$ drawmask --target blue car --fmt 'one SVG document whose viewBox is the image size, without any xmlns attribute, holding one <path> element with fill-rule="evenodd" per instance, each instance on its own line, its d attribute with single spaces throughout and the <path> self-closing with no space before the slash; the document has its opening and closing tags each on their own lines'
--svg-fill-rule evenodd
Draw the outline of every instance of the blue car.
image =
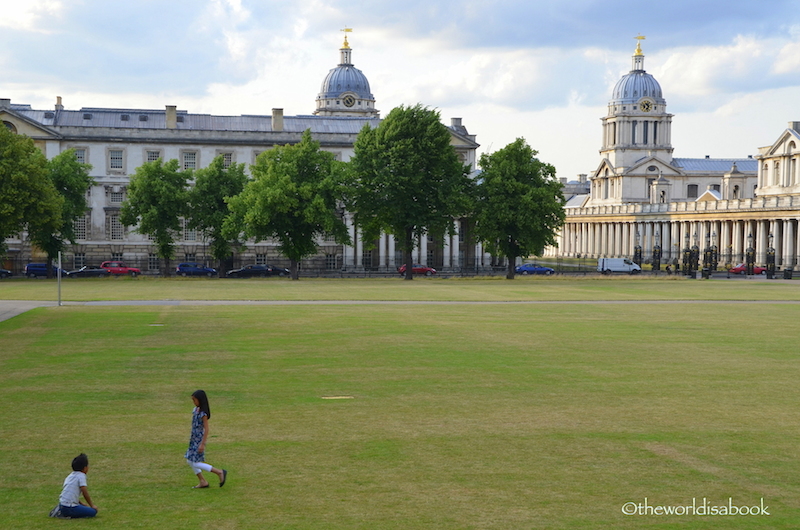
<svg viewBox="0 0 800 530">
<path fill-rule="evenodd" d="M 180 263 L 176 268 L 176 274 L 182 276 L 204 276 L 211 277 L 216 276 L 217 272 L 216 269 L 194 262 L 186 262 L 184 263 Z"/>
<path fill-rule="evenodd" d="M 533 264 L 524 264 L 515 268 L 516 274 L 528 275 L 532 274 L 549 275 L 553 274 L 555 272 L 554 269 Z"/>
</svg>

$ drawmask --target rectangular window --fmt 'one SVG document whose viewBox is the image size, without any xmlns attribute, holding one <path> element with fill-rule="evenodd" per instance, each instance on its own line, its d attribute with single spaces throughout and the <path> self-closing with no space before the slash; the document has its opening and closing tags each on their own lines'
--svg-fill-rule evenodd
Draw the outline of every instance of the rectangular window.
<svg viewBox="0 0 800 530">
<path fill-rule="evenodd" d="M 75 269 L 78 269 L 86 265 L 86 257 L 85 253 L 75 253 L 74 256 L 74 264 L 73 264 Z"/>
<path fill-rule="evenodd" d="M 150 253 L 148 256 L 148 270 L 154 271 L 159 270 L 159 259 L 158 255 L 154 253 Z"/>
<path fill-rule="evenodd" d="M 111 256 L 111 260 L 114 261 L 122 261 L 123 259 L 123 253 L 119 252 L 112 252 Z"/>
<path fill-rule="evenodd" d="M 114 240 L 122 240 L 124 237 L 124 227 L 121 223 L 119 219 L 119 215 L 107 215 L 107 239 Z"/>
<path fill-rule="evenodd" d="M 362 263 L 364 268 L 372 268 L 372 250 L 365 250 L 362 254 Z"/>
<path fill-rule="evenodd" d="M 76 160 L 80 163 L 86 163 L 86 150 L 87 149 L 79 148 L 74 149 Z"/>
<path fill-rule="evenodd" d="M 698 185 L 694 184 L 689 184 L 687 187 L 687 198 L 691 199 L 693 198 L 697 198 L 698 196 Z"/>
<path fill-rule="evenodd" d="M 426 265 L 430 267 L 432 267 L 434 263 L 434 251 L 432 250 L 428 250 L 427 252 L 426 261 Z"/>
<path fill-rule="evenodd" d="M 657 132 L 658 127 L 658 122 L 653 122 L 653 143 L 656 144 L 658 143 Z"/>
<path fill-rule="evenodd" d="M 196 260 L 196 254 L 194 253 L 185 253 L 184 256 L 184 261 L 189 262 L 195 262 Z"/>
<path fill-rule="evenodd" d="M 189 227 L 188 220 L 182 220 L 183 230 L 183 241 L 197 241 L 197 234 L 196 230 Z"/>
<path fill-rule="evenodd" d="M 161 151 L 159 150 L 147 150 L 146 153 L 146 161 L 148 162 L 152 162 L 161 159 Z"/>
<path fill-rule="evenodd" d="M 326 254 L 326 259 L 325 266 L 327 270 L 334 270 L 338 268 L 337 265 L 337 258 L 336 254 Z"/>
<path fill-rule="evenodd" d="M 636 143 L 636 136 L 637 122 L 633 120 L 631 130 L 631 144 L 635 145 Z"/>
<path fill-rule="evenodd" d="M 121 170 L 125 167 L 123 166 L 124 150 L 115 150 L 113 149 L 108 151 L 109 155 L 109 169 L 114 170 Z"/>
<path fill-rule="evenodd" d="M 124 192 L 115 192 L 111 191 L 109 195 L 111 205 L 112 204 L 117 204 L 117 205 L 122 203 L 124 199 Z"/>
<path fill-rule="evenodd" d="M 711 184 L 711 190 L 719 192 L 720 190 L 720 185 L 718 184 L 713 184 L 712 186 Z"/>
<path fill-rule="evenodd" d="M 266 265 L 267 263 L 267 255 L 262 253 L 260 254 L 256 253 L 256 264 L 261 265 Z"/>
<path fill-rule="evenodd" d="M 197 168 L 197 151 L 187 151 L 182 153 L 183 163 L 183 170 L 193 170 Z"/>
<path fill-rule="evenodd" d="M 649 133 L 648 127 L 649 123 L 650 122 L 644 121 L 643 124 L 643 134 L 642 134 L 644 142 L 642 142 L 646 144 L 648 139 Z"/>
<path fill-rule="evenodd" d="M 88 216 L 82 216 L 75 219 L 73 227 L 74 235 L 77 240 L 83 240 L 87 239 L 87 234 Z"/>
<path fill-rule="evenodd" d="M 229 168 L 233 163 L 233 153 L 231 152 L 226 152 L 219 154 L 222 156 L 223 160 L 223 168 Z"/>
</svg>

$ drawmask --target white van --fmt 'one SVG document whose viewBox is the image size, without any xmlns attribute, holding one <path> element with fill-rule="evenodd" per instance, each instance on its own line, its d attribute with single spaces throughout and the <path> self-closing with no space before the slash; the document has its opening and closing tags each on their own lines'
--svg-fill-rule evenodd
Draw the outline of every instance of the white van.
<svg viewBox="0 0 800 530">
<path fill-rule="evenodd" d="M 600 258 L 598 260 L 597 271 L 606 274 L 610 274 L 614 272 L 625 272 L 631 274 L 637 274 L 641 272 L 641 267 L 627 258 Z"/>
</svg>

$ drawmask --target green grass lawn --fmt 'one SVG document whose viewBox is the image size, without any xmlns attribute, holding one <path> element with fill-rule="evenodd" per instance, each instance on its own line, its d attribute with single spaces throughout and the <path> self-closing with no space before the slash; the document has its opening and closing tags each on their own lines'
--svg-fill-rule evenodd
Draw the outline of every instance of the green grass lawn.
<svg viewBox="0 0 800 530">
<path fill-rule="evenodd" d="M 800 319 L 800 304 L 688 303 L 421 305 L 166 306 L 109 307 L 67 306 L 35 310 L 0 323 L 0 442 L 5 470 L 0 476 L 0 528 L 101 527 L 105 528 L 450 529 L 481 528 L 797 528 L 800 516 L 800 427 L 796 322 Z M 519 282 L 381 281 L 230 282 L 88 282 L 73 288 L 72 300 L 92 299 L 109 285 L 153 289 L 143 299 L 177 297 L 179 287 L 212 300 L 230 296 L 211 289 L 249 289 L 254 299 L 270 299 L 278 288 L 293 299 L 369 299 L 385 286 L 393 298 L 450 299 L 638 300 L 683 298 L 779 300 L 797 299 L 794 284 L 740 281 L 745 297 L 722 282 L 681 281 L 612 280 L 553 282 L 528 279 Z M 207 461 L 231 471 L 225 488 L 191 489 L 196 480 L 182 458 L 189 435 L 192 390 L 206 389 L 213 410 Z M 97 519 L 83 522 L 48 520 L 73 457 L 83 451 L 90 456 L 89 490 L 101 510 Z M 768 504 L 771 516 L 625 516 L 620 509 L 627 502 L 645 502 L 651 505 L 685 505 L 706 498 L 711 505 Z M 45 289 L 47 281 L 2 283 L 0 298 L 16 288 Z"/>
</svg>

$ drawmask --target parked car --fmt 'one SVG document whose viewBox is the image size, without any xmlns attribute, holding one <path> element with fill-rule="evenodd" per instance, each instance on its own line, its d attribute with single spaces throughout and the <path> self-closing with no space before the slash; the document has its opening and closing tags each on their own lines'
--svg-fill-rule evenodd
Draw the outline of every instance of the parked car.
<svg viewBox="0 0 800 530">
<path fill-rule="evenodd" d="M 0 279 L 6 278 L 11 276 L 13 275 L 12 271 L 5 269 L 0 268 Z"/>
<path fill-rule="evenodd" d="M 747 271 L 746 264 L 743 263 L 731 268 L 729 271 L 732 274 L 738 274 L 745 275 Z M 766 268 L 758 266 L 754 266 L 753 269 L 754 274 L 766 274 Z"/>
<path fill-rule="evenodd" d="M 30 263 L 26 265 L 25 272 L 25 276 L 31 278 L 35 278 L 40 276 L 47 277 L 47 263 Z M 51 272 L 54 278 L 56 276 L 58 271 L 58 267 L 53 266 Z M 66 270 L 61 269 L 61 275 L 65 276 L 68 274 Z"/>
<path fill-rule="evenodd" d="M 205 276 L 212 277 L 216 275 L 217 273 L 216 269 L 194 262 L 185 262 L 178 265 L 175 270 L 176 274 L 186 277 L 187 276 Z"/>
<path fill-rule="evenodd" d="M 598 258 L 597 272 L 607 275 L 616 272 L 625 272 L 632 275 L 641 273 L 641 267 L 629 259 L 625 258 Z"/>
<path fill-rule="evenodd" d="M 111 275 L 110 271 L 104 268 L 92 266 L 84 266 L 79 269 L 67 272 L 67 277 L 71 278 L 86 277 L 107 277 Z"/>
<path fill-rule="evenodd" d="M 436 274 L 438 272 L 433 268 L 417 264 L 412 265 L 412 274 L 423 274 L 429 276 Z M 404 264 L 398 269 L 399 275 L 405 275 L 406 269 L 406 265 Z"/>
<path fill-rule="evenodd" d="M 127 274 L 131 276 L 131 277 L 135 277 L 142 273 L 139 268 L 132 267 L 128 267 L 124 262 L 120 261 L 106 261 L 101 264 L 101 268 L 107 269 L 111 274 L 116 275 L 122 275 Z"/>
<path fill-rule="evenodd" d="M 286 276 L 290 274 L 289 270 L 285 268 L 268 265 L 253 264 L 251 265 L 247 265 L 238 269 L 231 270 L 227 272 L 227 276 L 237 278 L 259 277 L 274 276 Z"/>
<path fill-rule="evenodd" d="M 517 274 L 528 275 L 535 274 L 546 275 L 550 275 L 554 273 L 554 269 L 529 263 L 516 267 L 515 271 Z"/>
</svg>

